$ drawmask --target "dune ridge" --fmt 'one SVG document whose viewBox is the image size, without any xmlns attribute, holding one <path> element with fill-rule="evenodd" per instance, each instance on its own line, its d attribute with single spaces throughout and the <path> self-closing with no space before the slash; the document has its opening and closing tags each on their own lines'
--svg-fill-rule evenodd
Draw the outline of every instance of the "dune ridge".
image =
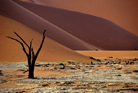
<svg viewBox="0 0 138 93">
<path fill-rule="evenodd" d="M 20 40 L 14 33 L 15 30 L 28 44 L 30 42 L 33 37 L 33 44 L 34 52 L 36 52 L 40 45 L 42 39 L 42 35 L 39 33 L 31 29 L 24 25 L 13 20 L 8 18 L 1 15 L 0 16 L 0 49 L 1 53 L 0 54 L 0 62 L 20 62 L 27 61 L 27 58 L 22 49 L 21 45 L 15 41 L 12 40 L 4 36 L 9 36 L 17 39 Z M 46 62 L 57 62 L 71 60 L 76 60 L 84 62 L 86 61 L 90 61 L 91 60 L 87 57 L 75 52 L 72 50 L 54 41 L 47 37 L 46 36 L 42 49 L 39 54 L 38 57 L 37 61 Z M 27 48 L 26 46 L 26 50 L 28 50 Z M 47 36 L 47 31 L 46 34 Z"/>
<path fill-rule="evenodd" d="M 138 17 L 138 0 L 34 0 L 36 4 L 40 4 L 54 7 L 68 10 L 73 11 L 79 12 L 96 16 L 104 18 L 113 22 L 128 30 L 137 35 L 138 35 L 138 27 L 137 29 L 138 20 L 137 15 Z"/>
<path fill-rule="evenodd" d="M 107 50 L 134 50 L 138 48 L 138 43 L 137 45 L 138 40 L 138 36 L 130 32 L 114 23 L 108 20 L 98 17 L 77 12 L 70 11 L 62 9 L 55 8 L 47 6 L 40 5 L 23 2 L 18 0 L 14 0 L 15 2 L 28 9 L 34 13 L 47 20 L 57 26 L 61 28 L 76 37 L 100 49 Z"/>
<path fill-rule="evenodd" d="M 41 34 L 43 30 L 46 29 L 48 30 L 47 35 L 50 38 L 68 47 L 72 49 L 79 50 L 93 50 L 94 48 L 88 44 L 76 37 L 75 37 L 72 35 L 68 33 L 62 29 L 56 26 L 40 17 L 28 10 L 17 4 L 10 0 L 0 0 L 0 11 L 11 18 L 29 27 L 30 28 L 35 29 L 33 30 L 40 32 Z"/>
</svg>

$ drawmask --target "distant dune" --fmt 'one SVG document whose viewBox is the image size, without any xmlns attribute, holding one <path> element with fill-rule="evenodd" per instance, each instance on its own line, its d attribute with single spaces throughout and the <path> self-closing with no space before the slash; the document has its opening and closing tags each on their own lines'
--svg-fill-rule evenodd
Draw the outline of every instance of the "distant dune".
<svg viewBox="0 0 138 93">
<path fill-rule="evenodd" d="M 26 8 L 36 14 L 48 21 L 59 27 L 76 37 L 100 49 L 107 50 L 134 50 L 138 48 L 138 36 L 135 35 L 125 29 L 114 23 L 108 20 L 98 17 L 91 15 L 81 13 L 77 12 L 70 11 L 62 9 L 55 8 L 46 6 L 39 5 L 30 3 L 22 2 L 18 0 L 13 0 L 22 6 Z"/>
<path fill-rule="evenodd" d="M 38 32 L 42 33 L 43 30 L 46 29 L 48 30 L 47 34 L 47 38 L 48 37 L 68 47 L 69 48 L 77 50 L 93 50 L 92 46 L 91 46 L 78 38 L 68 33 L 61 28 L 60 28 L 55 25 L 54 25 L 46 20 L 45 20 L 42 18 L 38 16 L 30 11 L 29 11 L 21 6 L 15 3 L 11 0 L 0 0 L 0 12 L 1 12 L 10 18 L 11 18 L 29 27 L 30 28 L 31 28 Z"/>
<path fill-rule="evenodd" d="M 134 34 L 138 35 L 138 26 L 137 28 L 138 21 L 138 17 L 138 0 L 33 0 L 34 1 L 38 4 L 46 5 L 58 8 L 74 11 L 83 13 L 93 15 L 104 18 L 113 22 L 128 30 L 129 31 L 133 32 Z"/>
<path fill-rule="evenodd" d="M 36 52 L 40 45 L 42 39 L 42 35 L 39 33 L 31 29 L 26 26 L 15 21 L 0 15 L 0 62 L 20 62 L 27 61 L 27 58 L 24 53 L 20 44 L 15 41 L 12 40 L 6 37 L 6 36 L 10 36 L 19 40 L 20 40 L 14 33 L 15 30 L 29 45 L 30 40 L 33 38 L 33 47 L 35 52 Z M 70 49 L 50 39 L 46 37 L 45 40 L 44 44 L 40 53 L 38 56 L 38 57 L 37 61 L 46 62 L 57 62 L 71 60 L 76 60 L 84 62 L 86 61 L 90 61 L 91 60 L 87 57 L 77 53 Z M 47 36 L 47 32 L 48 32 L 47 30 L 46 34 Z M 27 47 L 26 50 L 28 51 Z"/>
</svg>

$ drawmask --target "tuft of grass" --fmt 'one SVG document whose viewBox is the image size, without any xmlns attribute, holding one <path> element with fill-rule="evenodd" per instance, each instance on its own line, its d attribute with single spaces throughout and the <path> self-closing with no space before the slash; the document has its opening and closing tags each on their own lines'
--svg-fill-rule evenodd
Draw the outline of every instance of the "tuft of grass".
<svg viewBox="0 0 138 93">
<path fill-rule="evenodd" d="M 62 64 L 67 64 L 67 62 L 63 62 L 61 61 L 59 62 L 39 62 L 39 64 L 59 64 L 64 63 Z"/>
<path fill-rule="evenodd" d="M 60 61 L 62 62 L 57 62 L 57 64 L 62 64 L 67 65 L 69 63 L 65 62 L 64 62 Z"/>
<path fill-rule="evenodd" d="M 82 63 L 80 61 L 76 60 L 75 59 L 75 63 L 80 64 L 78 63 Z"/>
<path fill-rule="evenodd" d="M 90 65 L 91 63 L 92 62 L 88 62 L 86 63 Z"/>
</svg>

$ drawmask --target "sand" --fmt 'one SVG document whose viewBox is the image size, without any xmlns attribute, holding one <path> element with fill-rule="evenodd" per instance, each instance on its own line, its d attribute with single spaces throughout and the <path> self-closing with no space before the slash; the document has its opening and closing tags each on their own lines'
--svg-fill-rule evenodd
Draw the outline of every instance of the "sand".
<svg viewBox="0 0 138 93">
<path fill-rule="evenodd" d="M 0 11 L 4 14 L 13 19 L 23 24 L 36 31 L 40 33 L 42 33 L 44 29 L 48 30 L 47 34 L 47 38 L 48 37 L 62 44 L 63 45 L 67 46 L 69 48 L 73 49 L 88 50 L 92 50 L 93 48 L 85 42 L 76 37 L 75 37 L 72 35 L 68 33 L 61 28 L 60 28 L 44 19 L 40 17 L 36 14 L 32 12 L 30 12 L 30 11 L 15 3 L 14 1 L 8 0 L 5 1 L 1 0 L 0 3 L 1 4 L 0 7 Z M 5 6 L 6 5 L 8 6 Z"/>
<path fill-rule="evenodd" d="M 13 0 L 23 7 L 28 9 L 34 13 L 38 15 L 44 19 L 47 20 L 57 26 L 61 28 L 65 31 L 74 36 L 82 40 L 91 45 L 100 49 L 107 50 L 135 50 L 138 46 L 137 41 L 138 43 L 138 36 L 132 33 L 116 24 L 108 20 L 98 17 L 91 15 L 81 13 L 77 12 L 70 11 L 56 8 L 46 6 L 34 4 L 23 2 L 17 1 L 19 0 Z M 76 49 L 74 50 L 78 50 L 80 49 Z"/>
<path fill-rule="evenodd" d="M 113 93 L 119 92 L 138 93 L 138 69 L 137 71 L 138 65 L 138 42 L 138 27 L 137 29 L 138 19 L 137 20 L 138 12 L 137 13 L 138 6 L 138 0 L 72 0 L 0 0 L 0 88 L 0 92 L 25 92 L 23 93 L 37 92 L 100 92 L 98 93 L 105 92 Z M 24 53 L 20 44 L 6 37 L 9 36 L 15 38 L 19 40 L 19 38 L 14 34 L 14 30 L 16 32 L 29 44 L 33 37 L 33 46 L 35 53 L 39 47 L 42 39 L 42 33 L 45 29 L 47 30 L 45 39 L 44 44 L 37 59 L 34 72 L 35 79 L 28 79 L 28 69 L 27 58 Z M 98 60 L 93 60 L 89 58 L 91 57 L 98 58 Z M 60 63 L 64 63 L 64 66 L 60 64 Z M 24 48 L 28 51 L 27 47 Z"/>
<path fill-rule="evenodd" d="M 106 58 L 114 58 L 112 59 L 117 58 L 138 58 L 138 51 L 75 51 L 86 56 L 94 57 L 99 58 L 105 59 Z"/>
<path fill-rule="evenodd" d="M 29 43 L 33 37 L 33 47 L 35 52 L 36 52 L 40 45 L 40 43 L 42 39 L 42 35 L 39 33 L 27 27 L 26 26 L 15 21 L 10 19 L 3 16 L 0 16 L 0 30 L 1 28 L 0 35 L 0 52 L 1 50 L 0 57 L 0 62 L 26 62 L 27 60 L 27 58 L 24 53 L 20 44 L 6 37 L 6 36 L 10 36 L 19 40 L 19 39 L 14 33 L 15 30 L 29 45 Z M 38 57 L 37 61 L 48 62 L 55 62 L 71 60 L 78 60 L 82 61 L 89 60 L 89 58 L 77 53 L 70 49 L 52 40 L 47 37 L 46 36 L 44 44 L 40 53 L 38 56 Z M 27 47 L 26 50 L 28 51 Z M 46 34 L 47 36 L 47 31 Z"/>
<path fill-rule="evenodd" d="M 137 19 L 138 14 L 137 9 L 138 11 L 138 0 L 106 0 L 34 0 L 35 2 L 35 3 L 39 4 L 46 5 L 54 7 L 68 10 L 73 11 L 79 12 L 87 14 L 93 15 L 104 18 L 111 21 L 128 30 L 129 31 L 133 32 L 134 34 L 138 35 L 138 30 L 137 26 L 138 22 L 138 17 Z"/>
<path fill-rule="evenodd" d="M 79 11 L 60 9 L 61 8 L 50 7 L 44 4 L 42 5 L 34 0 L 35 2 L 31 3 L 29 3 L 33 1 L 27 0 L 23 1 L 17 0 L 0 0 L 0 15 L 1 13 L 0 19 L 1 27 L 0 25 L 1 33 L 1 57 L 1 61 L 17 61 L 15 62 L 22 61 L 26 61 L 26 58 L 21 49 L 21 47 L 18 43 L 8 39 L 4 37 L 8 35 L 10 35 L 14 37 L 16 36 L 12 32 L 16 31 L 23 36 L 26 40 L 29 43 L 32 38 L 36 38 L 36 42 L 34 39 L 35 45 L 33 42 L 35 50 L 37 50 L 39 46 L 42 37 L 41 34 L 46 28 L 47 30 L 46 36 L 47 36 L 46 40 L 47 44 L 43 46 L 47 46 L 40 55 L 42 57 L 37 61 L 56 61 L 73 60 L 71 59 L 80 60 L 84 60 L 85 58 L 89 60 L 88 57 L 82 55 L 75 52 L 73 51 L 76 50 L 84 50 L 82 51 L 91 50 L 97 50 L 95 49 L 102 50 L 133 50 L 138 49 L 138 37 L 136 34 L 132 33 L 128 30 L 124 29 L 121 25 L 116 24 L 111 20 L 107 20 L 106 18 L 102 17 L 102 18 L 95 15 L 89 14 L 84 13 Z M 81 1 L 80 4 L 82 3 Z M 15 51 L 16 48 L 16 53 Z"/>
<path fill-rule="evenodd" d="M 26 70 L 27 70 L 26 64 L 18 64 L 21 62 L 14 64 L 0 64 L 0 69 L 1 67 L 0 74 L 0 92 L 22 92 L 26 93 L 35 92 L 55 92 L 53 93 L 62 92 L 75 92 L 79 93 L 81 92 L 85 93 L 90 92 L 99 93 L 103 92 L 110 93 L 124 92 L 125 93 L 137 93 L 138 91 L 138 81 L 137 83 L 138 77 L 138 69 L 137 71 L 138 65 L 138 59 L 106 59 L 105 61 L 99 62 L 93 62 L 93 64 L 87 63 L 88 64 L 76 63 L 72 62 L 69 64 L 65 64 L 65 68 L 63 70 L 62 66 L 56 63 L 49 64 L 47 63 L 43 63 L 36 64 L 40 66 L 35 66 L 35 70 L 34 73 L 35 79 L 28 79 Z"/>
</svg>

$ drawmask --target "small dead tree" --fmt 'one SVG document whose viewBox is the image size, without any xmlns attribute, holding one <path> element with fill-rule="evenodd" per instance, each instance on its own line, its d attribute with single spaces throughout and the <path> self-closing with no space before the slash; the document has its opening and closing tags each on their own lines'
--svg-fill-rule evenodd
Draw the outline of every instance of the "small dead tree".
<svg viewBox="0 0 138 93">
<path fill-rule="evenodd" d="M 17 41 L 19 43 L 20 43 L 23 49 L 24 53 L 25 53 L 28 59 L 29 74 L 28 74 L 28 78 L 32 78 L 33 79 L 34 78 L 34 66 L 35 66 L 35 62 L 37 58 L 40 51 L 44 42 L 45 39 L 45 35 L 44 34 L 45 34 L 46 30 L 44 30 L 44 32 L 43 32 L 43 38 L 41 44 L 38 50 L 37 51 L 36 54 L 34 54 L 34 51 L 32 46 L 32 41 L 33 39 L 31 41 L 29 46 L 16 32 L 14 32 L 21 39 L 21 41 L 18 40 L 14 38 L 7 36 L 8 38 L 10 38 L 10 39 Z M 29 50 L 29 52 L 27 53 L 26 49 L 25 49 L 24 44 L 28 47 Z M 25 43 L 23 44 L 23 43 Z M 22 42 L 21 42 L 22 41 Z"/>
</svg>

